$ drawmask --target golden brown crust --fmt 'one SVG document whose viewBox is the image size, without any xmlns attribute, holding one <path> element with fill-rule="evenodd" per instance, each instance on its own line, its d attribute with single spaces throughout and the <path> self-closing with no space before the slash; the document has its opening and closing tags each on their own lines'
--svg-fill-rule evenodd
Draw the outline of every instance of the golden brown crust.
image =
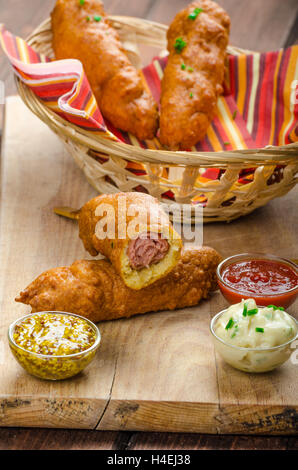
<svg viewBox="0 0 298 470">
<path fill-rule="evenodd" d="M 74 262 L 70 267 L 62 267 L 49 270 L 42 274 L 35 280 L 17 297 L 16 301 L 31 305 L 32 312 L 47 310 L 65 311 L 81 315 L 95 322 L 121 318 L 143 313 L 164 310 L 170 310 L 197 305 L 200 300 L 208 297 L 209 292 L 217 288 L 216 275 L 216 268 L 221 259 L 220 255 L 213 249 L 208 247 L 185 251 L 178 264 L 166 277 L 139 291 L 134 291 L 126 286 L 111 264 L 105 260 L 82 260 Z"/>
<path fill-rule="evenodd" d="M 118 228 L 127 227 L 134 221 L 138 213 L 137 210 L 143 211 L 139 215 L 146 214 L 147 225 L 154 222 L 154 218 L 159 221 L 156 228 L 160 230 L 163 226 L 172 227 L 168 217 L 163 211 L 157 199 L 147 194 L 139 192 L 122 192 L 114 194 L 105 194 L 94 198 L 86 203 L 81 209 L 79 215 L 79 235 L 82 240 L 86 250 L 92 255 L 95 256 L 100 253 L 108 258 L 115 265 L 118 258 L 119 250 L 126 246 L 130 238 L 129 238 L 127 232 L 121 240 L 123 233 L 119 233 Z M 104 218 L 109 226 L 110 218 L 113 226 L 115 221 L 115 236 L 101 240 L 95 235 L 97 223 Z M 110 214 L 105 212 L 100 215 L 96 215 L 96 211 L 100 206 L 105 207 L 106 204 L 114 208 L 114 212 Z M 122 222 L 118 218 L 124 214 Z"/>
<path fill-rule="evenodd" d="M 226 12 L 217 4 L 209 0 L 200 0 L 192 3 L 185 9 L 178 13 L 170 26 L 167 36 L 168 40 L 169 57 L 162 82 L 160 125 L 160 140 L 162 144 L 174 150 L 189 149 L 204 137 L 207 131 L 208 127 L 216 112 L 217 99 L 222 90 L 222 85 L 224 77 L 224 64 L 229 33 L 230 19 Z M 177 38 L 182 38 L 187 44 L 180 53 L 176 51 L 174 45 Z M 188 18 L 195 8 L 203 9 L 194 21 Z M 189 71 L 190 66 L 194 71 Z M 182 63 L 185 69 L 181 69 Z"/>
<path fill-rule="evenodd" d="M 153 138 L 158 127 L 158 111 L 152 95 L 147 91 L 140 75 L 132 65 L 125 54 L 117 32 L 111 25 L 105 13 L 102 3 L 95 0 L 85 0 L 84 5 L 80 5 L 79 0 L 57 0 L 56 4 L 51 16 L 52 22 L 53 41 L 52 42 L 55 55 L 57 59 L 75 58 L 81 61 L 83 65 L 95 97 L 103 115 L 117 128 L 133 133 L 140 139 L 149 139 Z M 93 16 L 100 16 L 101 20 L 96 22 Z"/>
<path fill-rule="evenodd" d="M 166 237 L 170 244 L 176 243 L 179 247 L 174 259 L 157 277 L 161 277 L 167 274 L 179 260 L 182 243 L 181 239 L 177 233 L 173 228 L 168 217 L 163 211 L 157 200 L 148 194 L 135 192 L 100 195 L 86 203 L 82 208 L 79 215 L 79 235 L 83 242 L 85 248 L 93 257 L 100 253 L 109 259 L 113 265 L 117 273 L 120 274 L 126 283 L 128 282 L 124 273 L 123 258 L 123 254 L 127 249 L 130 238 L 128 231 L 140 211 L 140 215 L 145 217 L 146 225 L 146 229 L 142 230 L 137 224 L 135 228 L 141 232 L 150 231 L 148 227 L 153 228 L 152 232 L 163 233 L 169 233 Z M 148 278 L 144 283 L 135 285 L 127 284 L 131 287 L 137 289 L 141 288 L 155 280 L 154 278 Z M 96 224 L 100 224 L 109 235 L 105 238 L 99 238 L 100 234 Z M 115 232 L 113 237 L 109 232 L 109 227 L 115 227 Z M 100 216 L 96 211 L 101 208 Z M 115 210 L 109 212 L 110 207 Z M 107 212 L 103 210 L 107 207 Z M 153 220 L 157 221 L 156 225 Z M 123 215 L 122 221 L 120 220 Z"/>
</svg>

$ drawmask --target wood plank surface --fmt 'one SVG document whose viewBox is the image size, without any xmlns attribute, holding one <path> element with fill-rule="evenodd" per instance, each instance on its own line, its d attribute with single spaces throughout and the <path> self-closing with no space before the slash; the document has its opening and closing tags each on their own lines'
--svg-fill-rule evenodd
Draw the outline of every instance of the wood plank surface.
<svg viewBox="0 0 298 470">
<path fill-rule="evenodd" d="M 86 255 L 78 238 L 76 223 L 53 215 L 52 208 L 57 205 L 78 207 L 95 194 L 55 135 L 25 107 L 18 97 L 7 99 L 2 155 L 0 257 L 2 261 L 0 276 L 1 296 L 1 314 L 0 327 L 3 353 L 0 366 L 0 426 L 33 426 L 94 429 L 103 430 L 131 430 L 197 432 L 212 433 L 295 434 L 297 430 L 298 404 L 298 386 L 297 367 L 289 362 L 281 368 L 269 374 L 250 375 L 234 370 L 215 356 L 208 324 L 213 315 L 227 305 L 219 292 L 195 308 L 144 315 L 129 319 L 99 324 L 102 335 L 102 345 L 94 361 L 85 372 L 70 380 L 59 382 L 47 382 L 29 376 L 16 362 L 10 352 L 5 337 L 9 323 L 29 309 L 25 306 L 15 304 L 13 300 L 17 293 L 42 271 L 55 266 L 67 264 Z M 224 256 L 245 250 L 270 251 L 288 257 L 298 257 L 293 251 L 297 216 L 294 212 L 297 190 L 293 190 L 285 198 L 272 202 L 249 217 L 240 219 L 232 224 L 215 224 L 207 226 L 204 233 L 205 243 L 214 247 Z M 289 208 L 276 222 L 276 208 L 279 203 Z M 295 306 L 288 310 L 295 315 Z M 270 237 L 263 236 L 270 231 Z"/>
<path fill-rule="evenodd" d="M 0 428 L 0 450 L 61 450 L 65 449 L 72 450 L 124 450 L 128 451 L 135 450 L 214 450 L 224 450 L 228 449 L 235 450 L 298 450 L 298 439 L 294 437 L 269 436 L 259 436 L 205 435 L 184 433 L 136 432 L 124 432 L 81 430 L 40 429 Z"/>
<path fill-rule="evenodd" d="M 297 448 L 297 439 L 282 437 L 206 436 L 187 434 L 111 432 L 46 430 L 4 428 L 0 430 L 0 449 L 17 448 L 43 449 L 50 448 L 108 448 L 118 449 L 127 448 L 170 449 L 210 448 L 235 449 L 272 448 L 276 449 Z M 290 0 L 279 1 L 269 0 L 265 2 L 240 0 L 220 0 L 220 4 L 227 8 L 232 20 L 231 38 L 234 44 L 257 50 L 268 50 L 297 43 L 297 3 Z M 26 0 L 26 7 L 23 0 L 0 0 L 0 19 L 11 31 L 24 37 L 32 31 L 49 13 L 55 0 Z M 154 0 L 148 1 L 130 0 L 123 2 L 116 0 L 105 0 L 106 9 L 112 13 L 149 17 L 157 21 L 169 22 L 179 7 L 189 3 L 186 1 L 178 2 L 174 0 Z M 292 191 L 291 197 L 277 199 L 261 210 L 263 215 L 267 216 L 267 208 L 275 212 L 275 225 L 280 217 L 287 223 L 287 209 L 294 213 L 295 199 Z M 4 80 L 7 96 L 16 92 L 11 70 L 6 59 L 0 49 L 0 80 Z M 232 234 L 224 236 L 229 251 L 231 237 L 236 251 L 240 248 L 242 234 L 238 232 L 238 220 L 228 227 L 233 229 Z M 217 243 L 216 235 L 212 235 L 212 227 L 205 228 L 205 237 L 210 244 Z M 272 240 L 274 249 L 276 236 L 270 231 L 265 234 Z M 252 227 L 254 214 L 246 218 Z M 63 153 L 63 158 L 68 158 Z M 161 9 L 163 13 L 159 16 Z"/>
<path fill-rule="evenodd" d="M 274 50 L 279 48 L 286 42 L 289 32 L 294 24 L 298 10 L 298 2 L 295 0 L 269 0 L 264 1 L 256 0 L 251 0 L 248 2 L 244 0 L 237 1 L 233 0 L 218 0 L 218 3 L 229 13 L 231 20 L 231 26 L 230 43 L 236 46 L 246 49 L 262 51 Z M 167 24 L 171 22 L 176 12 L 185 7 L 188 2 L 184 0 L 171 0 L 170 5 L 167 0 L 160 0 L 155 2 L 149 12 L 148 18 L 156 21 Z"/>
</svg>

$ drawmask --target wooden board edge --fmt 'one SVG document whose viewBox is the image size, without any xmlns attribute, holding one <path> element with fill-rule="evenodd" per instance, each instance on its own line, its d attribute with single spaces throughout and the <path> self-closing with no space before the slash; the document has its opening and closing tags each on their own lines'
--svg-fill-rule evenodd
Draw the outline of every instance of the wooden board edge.
<svg viewBox="0 0 298 470">
<path fill-rule="evenodd" d="M 217 434 L 259 434 L 278 435 L 282 434 L 297 435 L 298 406 L 262 405 L 236 405 L 220 406 L 214 403 L 168 402 L 111 400 L 96 428 L 98 430 L 117 430 L 169 432 L 183 432 Z"/>
<path fill-rule="evenodd" d="M 6 97 L 3 106 L 1 106 L 2 120 L 2 129 L 0 129 L 0 143 L 1 141 L 0 150 L 0 188 L 1 192 L 0 193 L 1 194 L 0 201 L 2 197 L 2 177 L 3 167 L 2 169 L 4 159 L 3 155 L 4 147 L 4 138 L 6 126 L 6 121 L 7 103 L 8 97 Z"/>
<path fill-rule="evenodd" d="M 193 433 L 222 434 L 297 435 L 298 408 L 293 406 L 239 405 L 231 405 L 220 407 L 214 403 L 164 402 L 125 400 L 83 399 L 77 398 L 47 397 L 42 398 L 30 397 L 20 398 L 0 397 L 0 427 L 32 427 L 105 430 L 116 431 L 185 432 Z"/>
<path fill-rule="evenodd" d="M 107 403 L 107 399 L 97 399 L 53 397 L 28 397 L 20 398 L 8 396 L 6 397 L 2 396 L 0 399 L 0 427 L 32 427 L 55 428 L 86 429 L 95 429 L 104 411 Z"/>
</svg>

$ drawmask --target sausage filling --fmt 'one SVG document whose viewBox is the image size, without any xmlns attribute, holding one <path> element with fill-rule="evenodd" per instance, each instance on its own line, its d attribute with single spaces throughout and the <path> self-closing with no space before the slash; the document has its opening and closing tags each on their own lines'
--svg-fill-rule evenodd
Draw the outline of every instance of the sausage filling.
<svg viewBox="0 0 298 470">
<path fill-rule="evenodd" d="M 148 267 L 152 264 L 157 263 L 162 260 L 165 256 L 169 249 L 169 244 L 167 240 L 162 238 L 160 234 L 155 234 L 145 233 L 134 239 L 129 242 L 127 253 L 130 262 L 130 266 L 134 269 L 139 270 L 145 267 L 149 268 Z"/>
</svg>

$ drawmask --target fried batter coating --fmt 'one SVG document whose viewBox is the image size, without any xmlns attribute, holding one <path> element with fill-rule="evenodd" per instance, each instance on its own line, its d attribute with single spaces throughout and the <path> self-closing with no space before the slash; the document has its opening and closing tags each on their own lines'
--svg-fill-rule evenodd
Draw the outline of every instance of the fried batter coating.
<svg viewBox="0 0 298 470">
<path fill-rule="evenodd" d="M 153 139 L 158 127 L 158 111 L 152 95 L 147 91 L 140 75 L 132 65 L 125 54 L 117 32 L 110 24 L 101 2 L 96 0 L 87 0 L 82 4 L 77 0 L 57 0 L 56 4 L 51 16 L 53 37 L 52 44 L 56 59 L 62 59 L 73 58 L 81 61 L 102 114 L 116 127 L 125 131 L 133 133 L 140 139 Z"/>
<path fill-rule="evenodd" d="M 126 286 L 109 261 L 105 260 L 80 260 L 75 262 L 69 267 L 61 267 L 52 269 L 43 273 L 36 279 L 17 297 L 15 301 L 30 305 L 33 312 L 49 310 L 76 313 L 96 322 L 121 318 L 143 313 L 164 310 L 170 310 L 197 305 L 200 300 L 208 297 L 209 292 L 216 289 L 216 268 L 221 259 L 220 255 L 213 249 L 206 246 L 200 249 L 186 250 L 176 267 L 164 278 L 139 291 L 132 290 Z"/>
<path fill-rule="evenodd" d="M 211 121 L 215 115 L 218 96 L 223 92 L 224 66 L 229 34 L 230 19 L 226 12 L 217 4 L 209 0 L 200 0 L 192 3 L 185 9 L 178 13 L 170 26 L 167 34 L 169 55 L 162 82 L 160 122 L 160 140 L 163 145 L 174 150 L 185 150 L 190 148 L 204 137 Z"/>
<path fill-rule="evenodd" d="M 87 202 L 80 211 L 79 218 L 79 235 L 87 251 L 94 256 L 100 253 L 109 259 L 127 286 L 133 289 L 140 289 L 154 282 L 168 273 L 177 263 L 180 257 L 182 245 L 181 237 L 174 229 L 167 214 L 163 211 L 161 206 L 155 198 L 150 195 L 139 192 L 128 192 L 103 195 L 97 197 Z M 156 236 L 161 235 L 168 245 L 165 253 L 161 244 L 157 244 L 160 252 L 155 253 L 156 263 L 148 263 L 148 252 L 152 247 L 147 245 L 148 240 L 144 239 L 141 235 L 149 235 L 152 239 Z M 136 246 L 131 246 L 133 240 L 137 242 Z M 136 262 L 141 265 L 141 269 L 135 266 Z M 134 253 L 138 245 L 138 253 Z"/>
</svg>

